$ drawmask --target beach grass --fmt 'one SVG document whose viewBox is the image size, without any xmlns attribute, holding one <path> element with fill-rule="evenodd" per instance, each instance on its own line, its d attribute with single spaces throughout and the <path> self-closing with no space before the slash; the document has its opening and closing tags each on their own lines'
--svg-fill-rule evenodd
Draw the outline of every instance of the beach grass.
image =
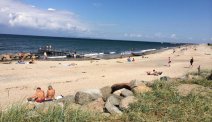
<svg viewBox="0 0 212 122">
<path fill-rule="evenodd" d="M 182 122 L 186 121 L 193 122 L 212 122 L 212 96 L 211 91 L 212 81 L 206 79 L 207 74 L 211 71 L 204 71 L 199 75 L 201 78 L 196 79 L 182 80 L 175 82 L 155 81 L 152 87 L 152 91 L 145 93 L 141 94 L 137 94 L 136 97 L 139 100 L 135 103 L 131 104 L 130 105 L 129 109 L 125 110 L 121 116 L 112 115 L 108 117 L 103 115 L 99 113 L 94 113 L 86 111 L 79 109 L 71 109 L 66 106 L 62 107 L 57 107 L 53 109 L 49 109 L 48 111 L 39 111 L 41 112 L 29 110 L 23 105 L 14 105 L 6 110 L 0 112 L 0 122 L 61 122 L 97 122 L 101 121 L 116 122 L 123 122 L 121 121 L 130 122 L 140 122 L 145 121 L 149 122 L 160 121 L 177 121 Z M 180 96 L 176 89 L 179 84 L 197 84 L 202 86 L 205 88 L 209 88 L 205 91 L 209 94 L 206 95 L 190 93 L 189 95 L 185 96 Z M 192 73 L 188 73 L 191 75 L 196 75 L 198 74 Z"/>
</svg>

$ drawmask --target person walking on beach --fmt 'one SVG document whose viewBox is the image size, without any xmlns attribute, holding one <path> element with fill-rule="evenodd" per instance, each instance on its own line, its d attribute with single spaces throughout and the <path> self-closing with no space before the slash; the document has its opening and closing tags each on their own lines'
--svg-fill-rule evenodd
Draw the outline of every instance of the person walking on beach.
<svg viewBox="0 0 212 122">
<path fill-rule="evenodd" d="M 168 61 L 168 66 L 170 67 L 171 60 L 169 56 Z"/>
<path fill-rule="evenodd" d="M 193 67 L 193 63 L 194 61 L 193 56 L 190 60 L 190 67 Z"/>
</svg>

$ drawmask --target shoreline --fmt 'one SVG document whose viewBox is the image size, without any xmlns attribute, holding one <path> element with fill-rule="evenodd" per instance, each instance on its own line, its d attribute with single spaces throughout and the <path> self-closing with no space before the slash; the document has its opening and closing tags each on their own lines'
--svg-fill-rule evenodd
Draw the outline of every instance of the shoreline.
<svg viewBox="0 0 212 122">
<path fill-rule="evenodd" d="M 38 61 L 34 64 L 16 64 L 13 62 L 10 64 L 6 64 L 0 63 L 1 70 L 0 79 L 0 91 L 2 95 L 0 97 L 0 106 L 6 106 L 18 101 L 23 100 L 28 97 L 34 94 L 34 89 L 39 86 L 46 92 L 47 86 L 51 84 L 56 91 L 56 96 L 63 94 L 64 96 L 68 95 L 73 94 L 77 91 L 84 89 L 100 88 L 104 86 L 111 85 L 117 83 L 121 83 L 128 82 L 132 80 L 138 80 L 151 81 L 159 78 L 163 76 L 168 76 L 173 78 L 182 76 L 189 72 L 196 71 L 198 66 L 201 65 L 201 70 L 206 69 L 212 69 L 212 48 L 206 45 L 195 45 L 197 49 L 195 51 L 192 45 L 187 47 L 189 49 L 180 51 L 185 47 L 180 48 L 182 49 L 176 48 L 176 53 L 173 53 L 173 49 L 169 49 L 150 54 L 146 54 L 144 58 L 141 56 L 135 56 L 135 62 L 127 62 L 127 58 L 104 60 L 106 59 L 96 60 L 74 61 Z M 145 72 L 154 70 L 163 72 L 163 74 L 158 76 L 148 76 Z M 189 60 L 192 55 L 194 58 L 194 64 L 193 68 L 188 68 L 189 64 Z M 172 62 L 171 67 L 167 67 L 168 57 L 171 57 Z"/>
</svg>

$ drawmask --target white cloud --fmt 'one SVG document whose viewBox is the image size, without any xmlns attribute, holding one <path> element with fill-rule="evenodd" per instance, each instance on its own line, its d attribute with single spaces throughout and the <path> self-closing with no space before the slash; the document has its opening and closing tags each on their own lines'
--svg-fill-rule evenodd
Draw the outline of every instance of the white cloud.
<svg viewBox="0 0 212 122">
<path fill-rule="evenodd" d="M 50 8 L 46 9 L 50 11 L 55 11 L 57 9 Z"/>
<path fill-rule="evenodd" d="M 171 34 L 170 38 L 175 39 L 176 38 L 176 34 Z"/>
<path fill-rule="evenodd" d="M 210 39 L 212 42 L 212 37 Z"/>
<path fill-rule="evenodd" d="M 83 32 L 88 31 L 87 27 L 79 21 L 76 17 L 74 13 L 67 11 L 58 11 L 60 10 L 54 11 L 56 10 L 52 8 L 48 8 L 48 10 L 44 10 L 34 6 L 23 3 L 17 0 L 0 0 L 0 24 L 13 27 L 24 27 L 29 28 L 46 30 L 53 31 L 64 31 L 68 33 L 79 33 Z"/>
<path fill-rule="evenodd" d="M 125 33 L 124 35 L 125 37 L 138 38 L 143 37 L 143 35 L 138 33 Z"/>
</svg>

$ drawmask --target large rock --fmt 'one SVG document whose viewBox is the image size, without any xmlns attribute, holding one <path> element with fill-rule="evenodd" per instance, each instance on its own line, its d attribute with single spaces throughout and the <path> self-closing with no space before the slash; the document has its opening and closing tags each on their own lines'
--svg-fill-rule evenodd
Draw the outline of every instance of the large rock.
<svg viewBox="0 0 212 122">
<path fill-rule="evenodd" d="M 99 89 L 90 89 L 88 90 L 78 91 L 75 96 L 75 102 L 78 104 L 83 105 L 95 100 L 101 97 L 102 97 L 102 95 Z"/>
<path fill-rule="evenodd" d="M 160 77 L 160 81 L 169 81 L 171 78 L 167 76 L 162 76 L 164 77 Z"/>
<path fill-rule="evenodd" d="M 84 108 L 90 111 L 95 112 L 100 112 L 100 113 L 104 112 L 104 106 L 105 104 L 102 98 L 98 98 L 98 99 L 89 103 L 82 106 Z"/>
<path fill-rule="evenodd" d="M 133 87 L 133 91 L 132 89 L 133 93 L 137 94 L 144 93 L 152 90 L 150 89 L 152 88 L 145 86 L 147 85 L 142 85 L 138 86 L 134 88 Z"/>
<path fill-rule="evenodd" d="M 122 98 L 123 100 L 123 97 L 116 95 L 112 94 L 114 95 L 110 95 L 112 96 L 108 97 L 107 102 L 109 102 L 113 104 L 114 105 L 119 105 L 119 104 L 121 100 Z"/>
<path fill-rule="evenodd" d="M 112 92 L 110 93 L 112 93 L 120 89 L 125 88 L 129 90 L 131 90 L 131 88 L 129 84 L 130 83 L 117 83 L 119 84 L 115 84 L 111 86 L 112 90 Z"/>
<path fill-rule="evenodd" d="M 106 86 L 100 89 L 102 96 L 103 100 L 106 101 L 107 99 L 111 94 L 112 90 L 111 86 Z"/>
<path fill-rule="evenodd" d="M 212 80 L 212 72 L 207 78 L 207 80 Z"/>
<path fill-rule="evenodd" d="M 109 101 L 107 101 L 105 105 L 105 107 L 109 113 L 113 114 L 117 114 L 121 115 L 122 113 L 121 109 L 120 111 L 119 108 L 114 105 Z"/>
<path fill-rule="evenodd" d="M 70 95 L 66 96 L 60 99 L 54 101 L 57 102 L 62 102 L 62 103 L 67 105 L 68 104 L 74 103 L 75 101 L 75 96 L 73 95 Z"/>
<path fill-rule="evenodd" d="M 120 95 L 124 97 L 133 96 L 133 92 L 129 90 L 124 88 L 124 90 L 123 88 Z"/>
<path fill-rule="evenodd" d="M 138 86 L 143 85 L 144 85 L 144 82 L 142 81 L 132 80 L 129 84 L 129 85 L 131 88 L 132 89 Z"/>
<path fill-rule="evenodd" d="M 119 105 L 120 109 L 124 110 L 122 109 L 126 109 L 130 106 L 128 105 L 137 101 L 135 97 L 133 96 L 129 96 L 121 100 L 120 104 Z"/>
</svg>

